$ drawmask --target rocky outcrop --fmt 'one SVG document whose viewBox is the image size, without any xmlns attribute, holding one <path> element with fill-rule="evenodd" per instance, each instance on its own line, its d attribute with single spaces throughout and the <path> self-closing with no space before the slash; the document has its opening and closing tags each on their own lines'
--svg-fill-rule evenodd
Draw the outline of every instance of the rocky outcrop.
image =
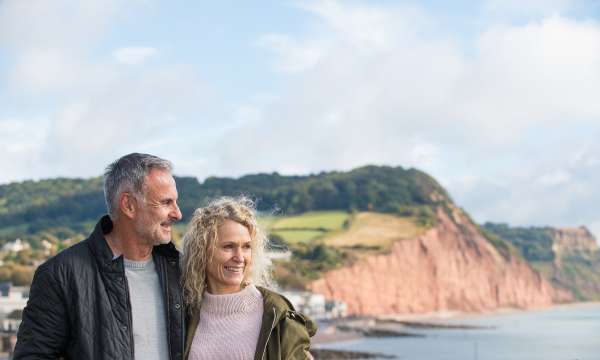
<svg viewBox="0 0 600 360">
<path fill-rule="evenodd" d="M 390 253 L 365 257 L 352 265 L 327 272 L 319 279 L 309 284 L 310 290 L 323 294 L 330 299 L 339 299 L 346 303 L 350 314 L 371 315 L 438 312 L 445 311 L 481 312 L 505 307 L 530 308 L 546 306 L 571 299 L 571 293 L 556 289 L 517 255 L 505 259 L 481 234 L 468 218 L 460 212 L 451 211 L 452 219 L 443 210 L 437 209 L 437 225 L 418 237 L 397 241 L 391 246 Z"/>
<path fill-rule="evenodd" d="M 574 295 L 577 300 L 586 301 L 596 301 L 600 300 L 600 255 L 595 237 L 584 227 L 576 228 L 562 228 L 550 229 L 550 234 L 553 240 L 552 249 L 555 255 L 552 265 L 536 264 L 546 279 L 548 279 L 557 287 L 570 290 Z"/>
<path fill-rule="evenodd" d="M 597 242 L 595 238 L 585 226 L 574 228 L 563 228 L 551 229 L 550 233 L 553 239 L 552 249 L 555 254 L 557 259 L 572 255 L 589 256 L 596 252 L 598 248 Z"/>
</svg>

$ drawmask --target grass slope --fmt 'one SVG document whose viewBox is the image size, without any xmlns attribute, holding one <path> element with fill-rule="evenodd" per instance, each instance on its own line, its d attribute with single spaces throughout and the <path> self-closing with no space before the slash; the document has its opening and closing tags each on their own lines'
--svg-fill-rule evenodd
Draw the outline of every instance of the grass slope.
<svg viewBox="0 0 600 360">
<path fill-rule="evenodd" d="M 338 231 L 342 230 L 347 226 L 351 216 L 347 212 L 341 211 L 314 211 L 295 216 L 281 217 L 260 222 L 269 224 L 268 230 L 270 234 L 281 238 L 288 244 L 307 243 Z"/>
<path fill-rule="evenodd" d="M 375 253 L 386 253 L 394 242 L 418 236 L 426 230 L 427 226 L 420 224 L 416 216 L 403 217 L 387 214 L 368 212 L 350 213 L 339 211 L 324 211 L 322 212 L 310 212 L 296 216 L 261 219 L 261 223 L 269 225 L 268 231 L 271 235 L 271 241 L 278 243 L 283 243 L 293 252 L 290 261 L 275 261 L 275 277 L 281 286 L 288 288 L 303 288 L 306 283 L 320 277 L 322 273 L 337 267 L 350 264 L 356 260 Z"/>
<path fill-rule="evenodd" d="M 363 212 L 355 215 L 347 231 L 332 235 L 324 240 L 327 245 L 340 248 L 349 247 L 359 248 L 364 247 L 378 248 L 381 250 L 388 250 L 392 243 L 399 240 L 416 237 L 423 233 L 426 228 L 417 225 L 414 219 L 409 217 L 401 217 L 392 215 L 367 212 Z"/>
</svg>

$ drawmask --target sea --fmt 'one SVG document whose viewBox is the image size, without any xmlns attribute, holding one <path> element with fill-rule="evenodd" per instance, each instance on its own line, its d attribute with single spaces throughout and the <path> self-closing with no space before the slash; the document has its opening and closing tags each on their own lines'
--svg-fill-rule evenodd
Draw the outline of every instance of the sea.
<svg viewBox="0 0 600 360">
<path fill-rule="evenodd" d="M 555 307 L 534 311 L 502 313 L 442 320 L 444 324 L 465 325 L 472 325 L 484 328 L 470 329 L 442 329 L 410 330 L 426 336 L 405 338 L 367 338 L 317 345 L 321 348 L 380 353 L 394 356 L 398 359 L 407 360 L 600 360 L 600 303 L 590 303 Z"/>
</svg>

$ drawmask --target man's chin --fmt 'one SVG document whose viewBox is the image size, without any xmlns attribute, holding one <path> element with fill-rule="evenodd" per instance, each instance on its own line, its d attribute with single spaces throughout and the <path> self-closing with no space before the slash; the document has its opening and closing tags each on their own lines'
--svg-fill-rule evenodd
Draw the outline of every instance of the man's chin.
<svg viewBox="0 0 600 360">
<path fill-rule="evenodd" d="M 172 237 L 170 234 L 166 235 L 165 234 L 161 234 L 161 236 L 155 236 L 153 240 L 155 240 L 153 242 L 154 246 L 166 244 L 170 243 L 172 241 Z"/>
<path fill-rule="evenodd" d="M 170 243 L 172 240 L 173 239 L 169 236 L 168 238 L 163 238 L 159 240 L 157 245 L 166 244 Z"/>
</svg>

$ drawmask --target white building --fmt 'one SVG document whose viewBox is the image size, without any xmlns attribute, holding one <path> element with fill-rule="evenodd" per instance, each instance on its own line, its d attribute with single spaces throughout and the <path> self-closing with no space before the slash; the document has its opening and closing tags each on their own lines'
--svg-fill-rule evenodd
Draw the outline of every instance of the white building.
<svg viewBox="0 0 600 360">
<path fill-rule="evenodd" d="M 19 311 L 22 311 L 26 304 L 29 296 L 29 287 L 13 286 L 9 283 L 2 283 L 0 286 L 0 329 L 6 331 L 16 331 L 20 323 L 20 319 L 8 315 L 14 314 Z"/>
<path fill-rule="evenodd" d="M 41 243 L 41 245 L 44 249 L 44 254 L 46 255 L 50 255 L 52 250 L 53 250 L 54 246 L 52 243 L 45 239 L 43 239 Z"/>
<path fill-rule="evenodd" d="M 267 251 L 266 253 L 266 257 L 270 260 L 286 260 L 286 261 L 290 260 L 292 254 L 289 250 L 287 251 Z"/>
<path fill-rule="evenodd" d="M 328 314 L 329 319 L 335 318 L 346 317 L 347 315 L 347 304 L 338 300 L 331 300 L 327 302 L 325 306 L 327 315 Z"/>
<path fill-rule="evenodd" d="M 333 300 L 327 301 L 324 295 L 305 291 L 284 291 L 283 294 L 293 305 L 295 309 L 315 319 L 329 319 L 347 316 L 347 307 L 345 303 L 337 300 Z"/>
<path fill-rule="evenodd" d="M 19 252 L 23 250 L 30 249 L 30 247 L 29 243 L 23 241 L 19 238 L 16 239 L 16 240 L 6 243 L 2 248 L 3 251 L 8 252 Z"/>
</svg>

